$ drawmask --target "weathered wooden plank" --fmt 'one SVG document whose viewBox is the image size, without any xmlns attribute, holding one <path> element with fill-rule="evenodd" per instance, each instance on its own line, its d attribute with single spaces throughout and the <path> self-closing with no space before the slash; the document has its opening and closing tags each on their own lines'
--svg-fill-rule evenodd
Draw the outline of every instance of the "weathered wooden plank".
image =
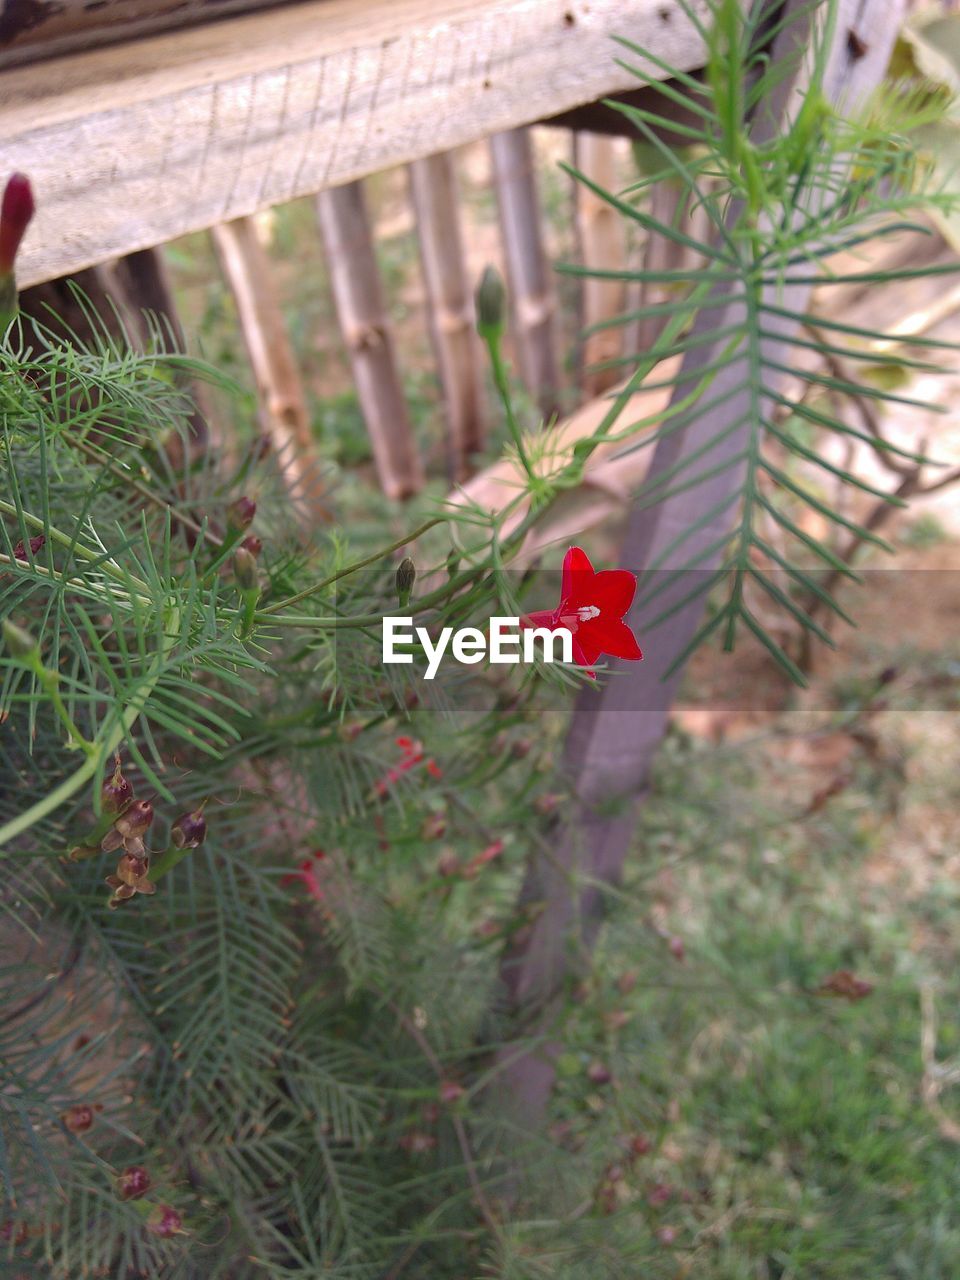
<svg viewBox="0 0 960 1280">
<path fill-rule="evenodd" d="M 470 457 L 483 446 L 483 373 L 475 324 L 471 284 L 467 276 L 460 223 L 454 157 L 448 152 L 413 161 L 409 169 L 411 190 L 417 219 L 417 229 L 430 315 L 430 324 L 443 389 L 447 422 L 449 471 L 451 480 L 460 481 L 470 474 Z"/>
<path fill-rule="evenodd" d="M 357 393 L 370 438 L 380 484 L 387 497 L 398 499 L 410 496 L 423 486 L 424 474 L 410 419 L 397 364 L 362 184 L 357 182 L 318 193 L 317 202 L 318 219 L 325 249 L 331 285 L 342 335 L 348 352 Z"/>
<path fill-rule="evenodd" d="M 23 285 L 48 279 L 400 163 L 450 148 L 636 84 L 615 62 L 614 33 L 628 36 L 681 67 L 694 67 L 702 58 L 700 38 L 673 0 L 387 0 L 311 0 L 9 70 L 0 77 L 0 172 L 17 169 L 30 173 L 38 195 L 38 214 L 27 235 L 18 265 Z"/>
</svg>

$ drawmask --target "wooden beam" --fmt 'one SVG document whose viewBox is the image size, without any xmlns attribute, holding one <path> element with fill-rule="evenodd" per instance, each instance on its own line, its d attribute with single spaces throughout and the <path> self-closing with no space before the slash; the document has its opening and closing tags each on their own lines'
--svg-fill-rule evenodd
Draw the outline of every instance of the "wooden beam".
<svg viewBox="0 0 960 1280">
<path fill-rule="evenodd" d="M 330 281 L 342 334 L 348 351 L 359 401 L 367 425 L 381 487 L 387 496 L 396 499 L 410 496 L 423 486 L 424 474 L 412 429 L 397 365 L 362 185 L 358 182 L 321 192 L 317 198 L 318 217 L 327 259 Z"/>
<path fill-rule="evenodd" d="M 528 129 L 518 128 L 493 135 L 490 144 L 509 290 L 510 307 L 521 376 L 528 390 L 537 402 L 545 420 L 556 414 L 559 382 L 555 349 L 555 323 L 556 297 L 543 243 L 540 205 L 536 186 L 533 154 Z"/>
<path fill-rule="evenodd" d="M 0 13 L 0 70 L 81 49 L 87 49 L 160 31 L 219 19 L 234 13 L 266 8 L 284 0 L 58 0 L 54 3 L 21 3 L 5 0 Z"/>
<path fill-rule="evenodd" d="M 412 162 L 409 173 L 430 316 L 430 325 L 443 389 L 448 431 L 449 476 L 454 481 L 464 480 L 471 470 L 470 457 L 483 446 L 483 375 L 475 324 L 471 283 L 467 275 L 461 231 L 454 158 L 448 151 Z"/>
<path fill-rule="evenodd" d="M 613 35 L 627 35 L 683 69 L 702 64 L 702 41 L 673 0 L 407 0 L 311 0 L 5 71 L 0 79 L 0 172 L 23 170 L 34 180 L 39 207 L 17 263 L 22 286 L 49 279 L 395 165 L 492 134 L 636 84 L 617 63 Z"/>
<path fill-rule="evenodd" d="M 213 238 L 218 260 L 235 302 L 242 333 L 256 380 L 264 428 L 270 437 L 290 498 L 302 523 L 308 527 L 331 518 L 298 366 L 287 332 L 269 258 L 258 238 L 253 219 L 243 218 L 213 228 Z"/>
</svg>

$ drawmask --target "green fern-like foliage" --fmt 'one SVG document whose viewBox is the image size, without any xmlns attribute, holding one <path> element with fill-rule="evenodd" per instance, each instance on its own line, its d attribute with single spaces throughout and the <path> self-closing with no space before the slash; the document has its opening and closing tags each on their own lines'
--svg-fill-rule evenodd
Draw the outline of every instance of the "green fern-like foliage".
<svg viewBox="0 0 960 1280">
<path fill-rule="evenodd" d="M 826 96 L 835 14 L 833 6 L 813 6 L 791 19 L 809 32 L 797 109 L 779 124 L 767 116 L 778 90 L 798 69 L 794 59 L 770 60 L 770 41 L 785 33 L 761 5 L 746 13 L 732 0 L 710 5 L 713 27 L 701 29 L 710 54 L 703 78 L 683 73 L 626 40 L 624 66 L 661 98 L 659 111 L 610 101 L 635 127 L 644 146 L 648 172 L 620 195 L 601 190 L 580 172 L 574 175 L 649 236 L 664 238 L 684 251 L 690 264 L 667 271 L 605 273 L 673 295 L 599 326 L 653 320 L 664 329 L 651 351 L 621 362 L 634 372 L 627 386 L 667 386 L 673 398 L 654 435 L 625 445 L 623 452 L 657 443 L 666 459 L 639 496 L 642 504 L 662 504 L 675 494 L 686 493 L 692 516 L 668 547 L 643 568 L 642 604 L 650 605 L 682 577 L 692 585 L 679 604 L 714 591 L 715 606 L 691 644 L 676 656 L 676 667 L 713 632 L 720 631 L 729 650 L 742 627 L 758 637 L 790 676 L 803 684 L 804 676 L 750 606 L 746 588 L 753 583 L 771 608 L 827 644 L 833 642 L 810 605 L 850 620 L 811 562 L 850 579 L 858 576 L 829 540 L 805 531 L 804 508 L 829 522 L 854 547 L 861 543 L 892 551 L 882 538 L 826 501 L 796 464 L 897 506 L 904 502 L 830 459 L 821 443 L 832 433 L 884 450 L 894 459 L 917 465 L 925 459 L 849 425 L 836 400 L 856 396 L 874 405 L 897 403 L 928 410 L 934 407 L 856 377 L 864 363 L 928 372 L 938 367 L 927 358 L 885 353 L 891 338 L 880 330 L 821 316 L 815 341 L 807 330 L 809 290 L 815 285 L 868 285 L 957 271 L 954 263 L 881 272 L 859 264 L 856 251 L 898 233 L 931 234 L 919 213 L 950 207 L 952 199 L 924 173 L 909 137 L 945 109 L 942 93 L 894 82 L 859 104 L 855 116 L 841 115 Z M 705 236 L 659 220 L 645 208 L 647 192 L 666 179 L 681 186 L 683 208 Z M 703 511 L 697 489 L 720 473 L 731 477 L 720 503 Z M 684 452 L 681 440 L 693 423 L 706 417 L 717 424 L 700 449 Z M 924 355 L 952 344 L 920 339 L 914 346 Z M 786 426 L 791 420 L 813 427 L 813 442 Z M 674 600 L 667 612 L 646 614 L 654 627 L 681 607 Z M 776 547 L 763 532 L 770 521 L 781 536 Z M 706 546 L 698 536 L 705 527 L 717 532 Z M 659 376 L 669 359 L 676 359 L 676 373 Z M 626 435 L 621 420 L 607 438 Z M 701 25 L 693 8 L 683 7 L 691 22 Z M 831 359 L 842 371 L 822 368 Z"/>
</svg>

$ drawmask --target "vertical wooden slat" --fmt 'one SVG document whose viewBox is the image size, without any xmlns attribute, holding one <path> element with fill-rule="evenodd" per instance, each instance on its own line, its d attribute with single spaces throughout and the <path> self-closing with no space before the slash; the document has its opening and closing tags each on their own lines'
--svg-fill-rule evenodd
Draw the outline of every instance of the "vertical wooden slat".
<svg viewBox="0 0 960 1280">
<path fill-rule="evenodd" d="M 147 346 L 152 340 L 151 326 L 145 313 L 152 313 L 162 325 L 165 346 L 181 352 L 186 350 L 185 336 L 179 317 L 162 250 L 158 248 L 149 248 L 126 255 L 114 264 L 113 277 L 136 326 L 142 345 Z M 207 387 L 195 380 L 190 389 L 195 406 L 188 423 L 190 449 L 196 453 L 201 452 L 209 442 L 212 413 Z"/>
<path fill-rule="evenodd" d="M 443 389 L 448 426 L 450 479 L 458 482 L 470 474 L 469 456 L 483 447 L 483 380 L 479 346 L 475 332 L 471 283 L 466 270 L 458 206 L 456 174 L 452 153 L 441 153 L 411 163 L 409 170 L 434 345 Z"/>
<path fill-rule="evenodd" d="M 623 216 L 582 183 L 577 183 L 577 212 L 578 236 L 583 265 L 588 268 L 608 271 L 623 270 L 626 263 L 626 229 Z M 597 396 L 622 377 L 622 370 L 616 367 L 592 370 L 590 366 L 619 358 L 623 350 L 623 331 L 619 328 L 610 328 L 588 336 L 583 345 L 583 390 L 587 395 Z M 574 134 L 576 168 L 607 191 L 616 191 L 619 184 L 617 174 L 617 139 L 589 133 Z M 584 277 L 583 284 L 582 323 L 584 328 L 621 315 L 624 309 L 625 293 L 623 281 Z"/>
<path fill-rule="evenodd" d="M 556 300 L 543 243 L 540 210 L 536 187 L 533 153 L 528 129 L 520 128 L 496 134 L 490 140 L 491 152 L 521 377 L 547 419 L 556 413 L 559 382 L 555 349 L 554 323 Z"/>
<path fill-rule="evenodd" d="M 315 449 L 302 382 L 284 321 L 268 255 L 259 241 L 253 219 L 244 217 L 212 228 L 215 249 L 225 278 L 233 294 L 244 339 L 257 384 L 265 429 L 271 438 L 295 509 L 305 524 L 330 518 L 320 464 Z"/>
<path fill-rule="evenodd" d="M 422 487 L 424 476 L 397 367 L 362 184 L 355 182 L 320 192 L 317 199 L 319 225 L 326 252 L 331 286 L 343 337 L 348 350 L 359 399 L 369 433 L 380 484 L 385 494 L 392 498 L 408 497 Z"/>
</svg>

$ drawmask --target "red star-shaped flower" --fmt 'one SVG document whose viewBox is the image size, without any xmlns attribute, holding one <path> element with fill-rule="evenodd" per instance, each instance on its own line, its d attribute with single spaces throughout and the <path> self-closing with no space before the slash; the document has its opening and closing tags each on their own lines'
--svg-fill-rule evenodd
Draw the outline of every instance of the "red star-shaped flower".
<svg viewBox="0 0 960 1280">
<path fill-rule="evenodd" d="M 642 653 L 633 632 L 623 619 L 633 600 L 637 581 L 630 571 L 620 569 L 595 572 L 585 552 L 580 547 L 571 547 L 566 553 L 563 564 L 560 602 L 556 610 L 534 612 L 522 620 L 524 626 L 570 630 L 572 637 L 572 655 L 576 664 L 588 668 L 593 666 L 602 654 L 629 660 L 642 660 Z"/>
</svg>

